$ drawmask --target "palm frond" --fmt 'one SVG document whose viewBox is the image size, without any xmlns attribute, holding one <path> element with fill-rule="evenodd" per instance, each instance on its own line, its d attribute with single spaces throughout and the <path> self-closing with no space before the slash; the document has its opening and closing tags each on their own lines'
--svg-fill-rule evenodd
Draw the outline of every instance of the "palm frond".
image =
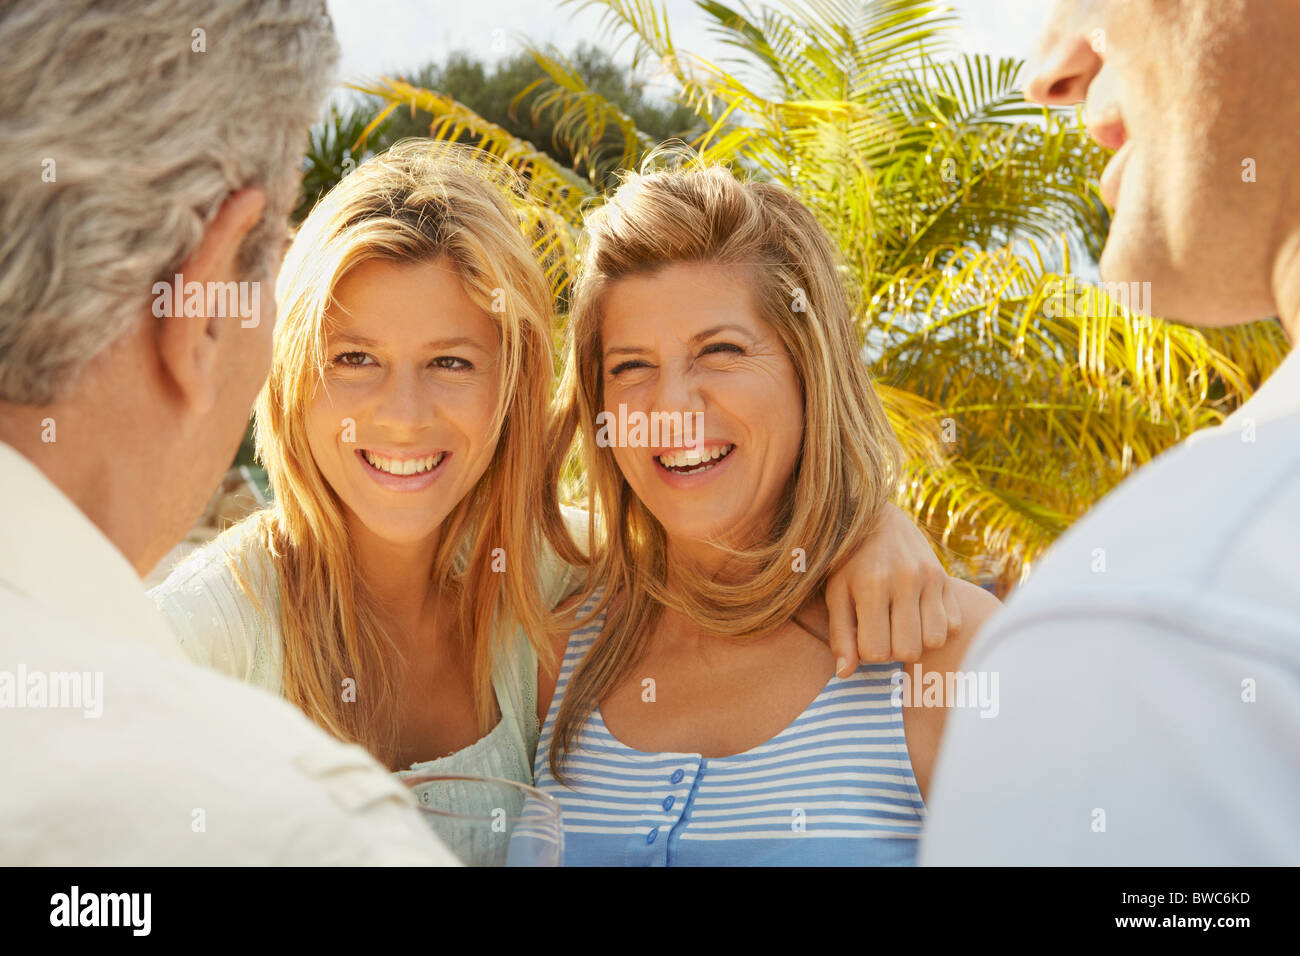
<svg viewBox="0 0 1300 956">
<path fill-rule="evenodd" d="M 449 97 L 430 90 L 418 88 L 402 80 L 383 78 L 373 84 L 352 86 L 356 91 L 377 97 L 393 106 L 404 106 L 430 114 L 433 118 L 428 136 L 436 140 L 459 141 L 466 138 L 479 148 L 505 162 L 528 183 L 531 199 L 561 211 L 570 222 L 578 219 L 582 205 L 596 194 L 592 186 L 572 170 L 564 166 L 529 142 L 517 138 L 501 127 L 484 119 L 473 111 Z"/>
</svg>

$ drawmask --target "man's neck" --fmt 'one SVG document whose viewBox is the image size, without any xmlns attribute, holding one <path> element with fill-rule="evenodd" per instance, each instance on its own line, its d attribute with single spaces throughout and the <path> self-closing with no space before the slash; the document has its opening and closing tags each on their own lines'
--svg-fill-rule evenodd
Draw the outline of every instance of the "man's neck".
<svg viewBox="0 0 1300 956">
<path fill-rule="evenodd" d="M 156 522 L 150 519 L 154 510 L 146 464 L 125 445 L 114 448 L 100 416 L 86 416 L 74 407 L 58 404 L 43 407 L 23 406 L 0 402 L 0 438 L 29 460 L 105 535 L 142 577 L 164 556 L 157 547 Z"/>
</svg>

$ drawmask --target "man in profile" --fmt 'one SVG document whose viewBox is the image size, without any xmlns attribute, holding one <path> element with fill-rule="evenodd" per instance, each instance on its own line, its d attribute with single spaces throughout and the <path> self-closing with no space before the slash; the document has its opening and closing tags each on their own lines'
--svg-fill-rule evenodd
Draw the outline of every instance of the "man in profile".
<svg viewBox="0 0 1300 956">
<path fill-rule="evenodd" d="M 0 9 L 0 396 L 0 768 L 0 864 L 410 864 L 454 862 L 420 820 L 405 790 L 360 748 L 330 739 L 288 703 L 187 663 L 142 587 L 141 578 L 192 525 L 232 458 L 270 361 L 274 281 L 297 191 L 305 134 L 330 81 L 337 50 L 322 0 L 66 0 L 57 4 L 11 3 Z M 187 295 L 160 308 L 156 286 L 175 282 Z M 212 298 L 235 291 L 214 314 Z"/>
<path fill-rule="evenodd" d="M 951 715 L 937 769 L 921 859 L 924 864 L 1300 864 L 1300 357 L 1293 351 L 1260 390 L 1220 427 L 1200 433 L 1126 481 L 1069 531 L 977 639 L 963 667 L 1000 674 L 1001 712 L 987 721 L 972 709 Z M 1203 326 L 1225 326 L 1277 315 L 1293 344 L 1300 333 L 1300 77 L 1293 64 L 1300 36 L 1299 0 L 1060 0 L 1043 43 L 1046 65 L 1025 88 L 1029 99 L 1057 107 L 1088 100 L 1089 130 L 1103 146 L 1119 149 L 1101 181 L 1102 196 L 1116 210 L 1100 267 L 1108 282 L 1150 282 L 1152 313 Z"/>
</svg>

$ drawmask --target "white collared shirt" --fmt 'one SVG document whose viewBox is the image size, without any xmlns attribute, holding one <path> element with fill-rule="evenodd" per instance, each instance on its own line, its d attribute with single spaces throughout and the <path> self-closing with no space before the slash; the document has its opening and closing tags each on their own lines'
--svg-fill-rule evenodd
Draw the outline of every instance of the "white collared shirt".
<svg viewBox="0 0 1300 956">
<path fill-rule="evenodd" d="M 0 865 L 188 865 L 443 864 L 455 862 L 420 819 L 411 796 L 360 747 L 336 742 L 284 700 L 188 663 L 128 561 L 64 494 L 22 455 L 0 442 L 0 485 L 5 491 L 0 533 Z"/>
<path fill-rule="evenodd" d="M 1124 482 L 1058 541 L 1027 583 L 986 623 L 962 669 L 998 675 L 999 705 L 995 718 L 971 709 L 951 710 L 935 774 L 921 854 L 922 865 L 1167 865 L 1300 864 L 1300 351 L 1293 351 L 1259 391 L 1221 426 L 1198 433 Z"/>
</svg>

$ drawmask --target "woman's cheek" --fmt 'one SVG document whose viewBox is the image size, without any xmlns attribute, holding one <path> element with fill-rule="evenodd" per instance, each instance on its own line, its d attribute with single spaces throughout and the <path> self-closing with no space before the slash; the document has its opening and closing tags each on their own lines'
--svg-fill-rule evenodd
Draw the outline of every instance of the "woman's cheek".
<svg viewBox="0 0 1300 956">
<path fill-rule="evenodd" d="M 632 487 L 634 492 L 640 496 L 639 481 L 640 477 L 631 458 L 631 449 L 614 446 L 611 450 L 617 467 L 624 478 Z"/>
</svg>

